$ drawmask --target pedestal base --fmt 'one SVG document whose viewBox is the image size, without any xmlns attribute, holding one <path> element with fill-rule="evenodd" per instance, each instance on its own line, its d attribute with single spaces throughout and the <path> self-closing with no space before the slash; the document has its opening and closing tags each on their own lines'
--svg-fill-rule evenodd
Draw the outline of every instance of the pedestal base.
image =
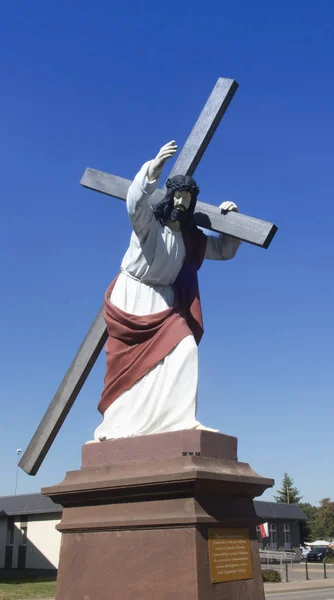
<svg viewBox="0 0 334 600">
<path fill-rule="evenodd" d="M 58 529 L 63 532 L 55 600 L 241 600 L 264 600 L 256 530 L 257 520 L 252 499 L 274 484 L 272 480 L 262 478 L 252 471 L 248 464 L 236 462 L 237 439 L 225 435 L 202 431 L 186 431 L 120 440 L 116 440 L 83 446 L 83 469 L 69 473 L 60 485 L 43 489 L 42 493 L 64 506 L 63 517 Z M 232 527 L 236 533 L 243 527 L 249 537 L 250 559 L 250 579 L 236 580 L 242 572 L 235 567 L 239 551 L 232 555 L 229 568 L 222 564 L 230 581 L 213 582 L 213 561 L 224 561 L 222 553 L 211 554 L 211 567 L 209 556 L 208 530 L 214 529 L 220 534 Z"/>
</svg>

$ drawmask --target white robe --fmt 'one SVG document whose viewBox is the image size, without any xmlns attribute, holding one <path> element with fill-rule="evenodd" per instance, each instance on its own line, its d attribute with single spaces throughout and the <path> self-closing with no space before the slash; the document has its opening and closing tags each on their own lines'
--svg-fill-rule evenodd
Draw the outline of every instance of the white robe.
<svg viewBox="0 0 334 600">
<path fill-rule="evenodd" d="M 149 196 L 157 189 L 158 181 L 149 182 L 147 178 L 148 161 L 136 176 L 128 192 L 126 204 L 133 231 L 128 249 L 121 264 L 121 271 L 110 298 L 111 303 L 123 311 L 135 315 L 151 315 L 173 306 L 174 300 L 173 284 L 183 264 L 186 255 L 182 232 L 173 231 L 156 220 L 149 202 Z M 189 335 L 180 341 L 172 351 L 148 373 L 131 387 L 120 395 L 105 411 L 102 422 L 94 432 L 94 439 L 112 439 L 186 429 L 194 429 L 200 425 L 196 418 L 198 382 L 198 349 L 193 336 Z M 241 242 L 229 236 L 208 236 L 205 258 L 223 260 L 233 258 Z"/>
</svg>

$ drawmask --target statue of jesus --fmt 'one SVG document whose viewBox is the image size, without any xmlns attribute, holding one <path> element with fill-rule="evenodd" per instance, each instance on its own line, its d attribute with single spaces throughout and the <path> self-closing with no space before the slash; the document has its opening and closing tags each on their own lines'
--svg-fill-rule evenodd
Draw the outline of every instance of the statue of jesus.
<svg viewBox="0 0 334 600">
<path fill-rule="evenodd" d="M 177 153 L 177 144 L 172 141 L 162 147 L 154 159 L 145 163 L 137 174 L 128 191 L 126 205 L 133 230 L 129 247 L 123 259 L 120 272 L 105 293 L 105 317 L 108 333 L 104 387 L 98 407 L 104 419 L 94 432 L 94 441 L 152 434 L 188 429 L 218 430 L 203 426 L 196 418 L 198 387 L 198 346 L 203 330 L 197 273 L 204 259 L 227 260 L 234 257 L 241 241 L 227 235 L 208 236 L 196 227 L 193 217 L 199 190 L 193 177 L 178 175 L 167 180 L 165 198 L 159 203 L 151 206 L 150 197 L 158 186 L 164 164 Z M 224 202 L 220 207 L 223 212 L 239 210 L 234 202 Z"/>
</svg>

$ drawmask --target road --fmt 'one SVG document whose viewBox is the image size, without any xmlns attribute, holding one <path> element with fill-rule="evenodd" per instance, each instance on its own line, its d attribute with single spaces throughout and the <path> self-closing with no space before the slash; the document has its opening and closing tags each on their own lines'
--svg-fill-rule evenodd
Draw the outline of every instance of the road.
<svg viewBox="0 0 334 600">
<path fill-rule="evenodd" d="M 266 600 L 334 600 L 334 589 L 328 589 L 326 590 L 313 590 L 298 592 L 293 592 L 269 594 L 266 595 Z"/>
</svg>

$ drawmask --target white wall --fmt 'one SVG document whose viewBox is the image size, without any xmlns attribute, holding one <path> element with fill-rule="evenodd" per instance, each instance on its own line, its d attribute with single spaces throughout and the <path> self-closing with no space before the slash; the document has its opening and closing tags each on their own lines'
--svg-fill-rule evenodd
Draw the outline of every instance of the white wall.
<svg viewBox="0 0 334 600">
<path fill-rule="evenodd" d="M 58 563 L 60 550 L 61 534 L 55 529 L 56 525 L 61 521 L 61 514 L 40 514 L 35 516 L 29 515 L 27 526 L 27 543 L 26 568 L 52 569 L 53 567 L 58 568 Z"/>
</svg>

